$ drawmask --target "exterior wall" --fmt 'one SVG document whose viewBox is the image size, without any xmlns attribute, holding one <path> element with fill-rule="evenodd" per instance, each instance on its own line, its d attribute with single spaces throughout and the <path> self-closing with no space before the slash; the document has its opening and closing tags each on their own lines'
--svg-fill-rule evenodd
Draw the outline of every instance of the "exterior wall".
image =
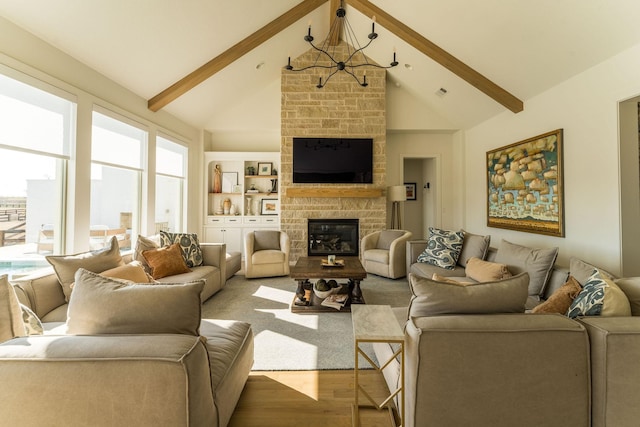
<svg viewBox="0 0 640 427">
<path fill-rule="evenodd" d="M 302 72 L 282 71 L 281 134 L 281 163 L 280 167 L 281 203 L 281 227 L 291 238 L 291 258 L 294 262 L 298 257 L 307 255 L 307 218 L 358 218 L 360 222 L 360 238 L 373 231 L 386 228 L 386 197 L 364 198 L 338 197 L 332 198 L 302 197 L 287 197 L 287 189 L 294 187 L 330 187 L 338 189 L 371 188 L 386 188 L 386 95 L 385 69 L 369 69 L 365 71 L 369 85 L 366 89 L 358 85 L 352 77 L 342 72 L 335 74 L 323 89 L 315 88 L 320 75 L 315 69 Z M 293 138 L 299 136 L 373 138 L 374 144 L 373 184 L 332 184 L 324 185 L 292 183 L 292 148 Z M 300 67 L 314 63 L 316 55 L 312 50 L 291 61 L 293 66 Z M 346 45 L 342 42 L 337 48 L 339 53 L 336 57 L 342 57 L 341 53 L 346 51 Z M 326 76 L 325 69 L 321 75 Z"/>
</svg>

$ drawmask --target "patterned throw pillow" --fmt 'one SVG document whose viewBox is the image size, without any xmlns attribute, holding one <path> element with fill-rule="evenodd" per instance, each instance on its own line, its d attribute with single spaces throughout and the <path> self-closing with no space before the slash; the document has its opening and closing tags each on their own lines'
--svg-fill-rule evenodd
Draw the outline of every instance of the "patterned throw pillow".
<svg viewBox="0 0 640 427">
<path fill-rule="evenodd" d="M 199 266 L 203 264 L 203 257 L 201 248 L 198 239 L 197 234 L 179 233 L 172 233 L 161 231 L 160 234 L 161 242 L 161 246 L 165 247 L 175 243 L 179 243 L 183 258 L 189 268 Z"/>
<path fill-rule="evenodd" d="M 429 236 L 427 246 L 423 253 L 418 256 L 417 261 L 430 264 L 447 269 L 454 269 L 462 249 L 464 238 L 464 231 L 456 232 L 429 227 Z"/>
<path fill-rule="evenodd" d="M 22 304 L 20 304 L 23 319 L 26 332 L 28 336 L 35 335 L 44 335 L 44 329 L 42 323 L 35 313 L 28 307 Z"/>
<path fill-rule="evenodd" d="M 630 303 L 623 291 L 611 280 L 598 270 L 597 269 L 584 285 L 582 290 L 573 301 L 567 312 L 567 317 L 574 318 L 581 316 L 630 316 L 631 312 Z"/>
</svg>

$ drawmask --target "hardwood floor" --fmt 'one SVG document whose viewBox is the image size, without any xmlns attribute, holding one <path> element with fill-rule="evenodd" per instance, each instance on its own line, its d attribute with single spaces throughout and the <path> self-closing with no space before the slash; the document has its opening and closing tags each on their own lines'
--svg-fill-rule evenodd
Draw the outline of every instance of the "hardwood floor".
<svg viewBox="0 0 640 427">
<path fill-rule="evenodd" d="M 319 427 L 350 427 L 352 423 L 352 405 L 354 401 L 354 374 L 352 370 L 339 370 L 335 371 L 260 371 L 251 373 L 230 422 L 229 427 L 286 427 L 290 426 Z M 380 402 L 389 394 L 381 373 L 374 370 L 365 370 L 360 372 L 360 381 L 373 398 Z M 373 409 L 360 409 L 360 426 L 373 427 L 388 427 L 395 426 L 387 410 L 379 411 Z M 362 404 L 364 398 L 361 393 L 360 398 Z"/>
</svg>

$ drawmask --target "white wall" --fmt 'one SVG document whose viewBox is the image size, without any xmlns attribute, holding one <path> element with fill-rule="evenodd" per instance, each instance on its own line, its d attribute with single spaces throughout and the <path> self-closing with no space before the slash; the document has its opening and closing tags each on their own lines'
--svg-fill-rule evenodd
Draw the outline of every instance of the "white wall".
<svg viewBox="0 0 640 427">
<path fill-rule="evenodd" d="M 506 112 L 465 132 L 464 139 L 466 161 L 460 174 L 466 174 L 465 220 L 467 229 L 475 233 L 487 233 L 492 235 L 492 246 L 498 246 L 501 238 L 517 243 L 541 247 L 556 246 L 560 247 L 558 264 L 568 265 L 569 257 L 575 256 L 618 274 L 621 270 L 620 197 L 618 143 L 618 102 L 640 94 L 640 44 L 576 76 L 532 99 L 526 100 L 524 111 L 518 114 Z M 486 227 L 486 151 L 535 136 L 558 128 L 564 128 L 564 177 L 566 238 L 560 238 Z"/>
</svg>

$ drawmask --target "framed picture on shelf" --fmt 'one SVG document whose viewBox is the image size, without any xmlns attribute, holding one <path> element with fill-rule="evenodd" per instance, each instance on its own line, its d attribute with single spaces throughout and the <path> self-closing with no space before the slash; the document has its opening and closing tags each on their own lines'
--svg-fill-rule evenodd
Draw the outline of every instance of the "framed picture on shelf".
<svg viewBox="0 0 640 427">
<path fill-rule="evenodd" d="M 242 186 L 240 185 L 233 185 L 232 190 L 233 193 L 242 193 Z"/>
<path fill-rule="evenodd" d="M 280 210 L 279 199 L 261 199 L 261 206 L 260 215 L 278 215 Z"/>
<path fill-rule="evenodd" d="M 272 163 L 270 162 L 259 162 L 258 165 L 258 175 L 264 175 L 268 176 L 272 175 Z"/>
<path fill-rule="evenodd" d="M 222 172 L 222 193 L 232 193 L 234 186 L 238 185 L 238 172 Z"/>
<path fill-rule="evenodd" d="M 417 199 L 416 192 L 416 183 L 404 183 L 406 191 L 406 199 L 409 200 L 415 200 Z"/>
</svg>

